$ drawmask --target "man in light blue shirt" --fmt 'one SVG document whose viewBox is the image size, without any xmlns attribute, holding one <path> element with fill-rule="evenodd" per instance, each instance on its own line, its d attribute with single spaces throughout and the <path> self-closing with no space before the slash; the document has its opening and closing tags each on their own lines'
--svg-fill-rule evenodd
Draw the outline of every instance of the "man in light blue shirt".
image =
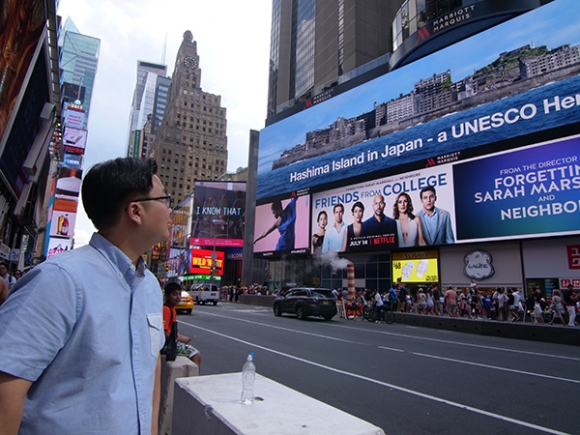
<svg viewBox="0 0 580 435">
<path fill-rule="evenodd" d="M 89 245 L 54 256 L 28 273 L 16 284 L 7 300 L 0 308 L 0 421 L 2 434 L 117 435 L 158 434 L 159 385 L 160 367 L 159 352 L 164 343 L 162 316 L 162 294 L 157 280 L 147 269 L 141 254 L 154 244 L 168 239 L 171 219 L 170 199 L 156 174 L 157 166 L 153 159 L 121 158 L 94 166 L 85 176 L 82 189 L 83 206 L 98 231 L 92 238 Z"/>
<path fill-rule="evenodd" d="M 343 204 L 338 203 L 333 208 L 334 220 L 335 220 L 334 224 L 326 229 L 321 251 L 322 253 L 333 252 L 342 252 L 344 242 L 346 235 L 347 226 L 343 220 L 344 208 Z"/>
<path fill-rule="evenodd" d="M 422 227 L 424 239 L 428 245 L 436 245 L 451 244 L 455 243 L 454 235 L 452 231 L 450 214 L 445 210 L 435 207 L 435 203 L 437 199 L 435 187 L 431 186 L 427 186 L 420 191 L 420 197 L 423 208 L 416 214 L 420 219 Z"/>
</svg>

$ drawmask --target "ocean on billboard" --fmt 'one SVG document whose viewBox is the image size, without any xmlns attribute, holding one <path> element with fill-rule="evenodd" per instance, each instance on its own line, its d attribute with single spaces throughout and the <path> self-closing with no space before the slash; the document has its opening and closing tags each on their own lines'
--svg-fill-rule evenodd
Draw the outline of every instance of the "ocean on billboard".
<svg viewBox="0 0 580 435">
<path fill-rule="evenodd" d="M 263 198 L 346 179 L 400 165 L 497 142 L 527 134 L 570 124 L 580 120 L 580 75 L 562 81 L 551 83 L 512 97 L 508 97 L 455 113 L 381 137 L 373 139 L 339 150 L 273 170 L 262 172 L 258 175 L 257 200 Z"/>
</svg>

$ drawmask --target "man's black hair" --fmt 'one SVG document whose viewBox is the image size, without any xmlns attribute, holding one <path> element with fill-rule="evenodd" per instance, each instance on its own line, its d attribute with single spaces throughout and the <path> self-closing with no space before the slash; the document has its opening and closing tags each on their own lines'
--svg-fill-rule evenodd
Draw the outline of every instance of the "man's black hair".
<svg viewBox="0 0 580 435">
<path fill-rule="evenodd" d="M 176 290 L 182 291 L 181 290 L 181 285 L 177 282 L 171 282 L 167 284 L 166 285 L 164 289 L 164 294 L 167 295 L 171 293 Z"/>
<path fill-rule="evenodd" d="M 98 230 L 104 230 L 112 228 L 119 222 L 122 211 L 132 199 L 142 196 L 146 196 L 151 190 L 153 186 L 153 176 L 157 171 L 157 162 L 151 158 L 118 158 L 94 165 L 84 177 L 82 187 L 82 200 L 86 213 Z"/>
<path fill-rule="evenodd" d="M 436 190 L 434 186 L 425 186 L 420 192 L 420 199 L 422 199 L 422 197 L 423 193 L 428 191 L 432 192 L 436 197 Z"/>
</svg>

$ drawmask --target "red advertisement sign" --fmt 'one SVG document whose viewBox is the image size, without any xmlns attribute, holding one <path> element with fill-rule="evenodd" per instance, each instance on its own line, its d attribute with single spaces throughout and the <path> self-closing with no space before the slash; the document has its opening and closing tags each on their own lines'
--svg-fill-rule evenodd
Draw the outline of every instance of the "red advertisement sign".
<svg viewBox="0 0 580 435">
<path fill-rule="evenodd" d="M 214 275 L 220 276 L 223 275 L 224 259 L 224 251 L 217 251 L 202 249 L 192 249 L 191 253 L 190 274 L 211 274 L 212 264 L 213 259 Z"/>
</svg>

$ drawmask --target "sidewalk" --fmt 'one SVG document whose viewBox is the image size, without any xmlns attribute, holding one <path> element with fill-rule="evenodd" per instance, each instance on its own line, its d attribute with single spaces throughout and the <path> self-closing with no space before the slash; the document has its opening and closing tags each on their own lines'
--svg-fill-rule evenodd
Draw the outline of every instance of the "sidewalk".
<svg viewBox="0 0 580 435">
<path fill-rule="evenodd" d="M 395 313 L 395 323 L 399 323 L 421 327 L 426 327 L 461 332 L 483 335 L 535 341 L 549 342 L 569 345 L 580 346 L 580 327 L 564 327 L 560 325 L 539 324 L 518 322 L 504 322 L 487 319 L 452 318 L 445 315 L 441 316 L 437 316 L 407 313 Z"/>
<path fill-rule="evenodd" d="M 420 327 L 426 327 L 445 330 L 475 334 L 533 341 L 549 342 L 576 346 L 580 346 L 580 327 L 565 327 L 558 325 L 539 324 L 516 322 L 504 322 L 487 319 L 452 318 L 445 315 L 437 316 L 396 312 L 395 317 L 395 323 L 405 324 Z M 238 303 L 257 306 L 271 307 L 275 298 L 274 296 L 261 296 L 243 295 Z"/>
</svg>

